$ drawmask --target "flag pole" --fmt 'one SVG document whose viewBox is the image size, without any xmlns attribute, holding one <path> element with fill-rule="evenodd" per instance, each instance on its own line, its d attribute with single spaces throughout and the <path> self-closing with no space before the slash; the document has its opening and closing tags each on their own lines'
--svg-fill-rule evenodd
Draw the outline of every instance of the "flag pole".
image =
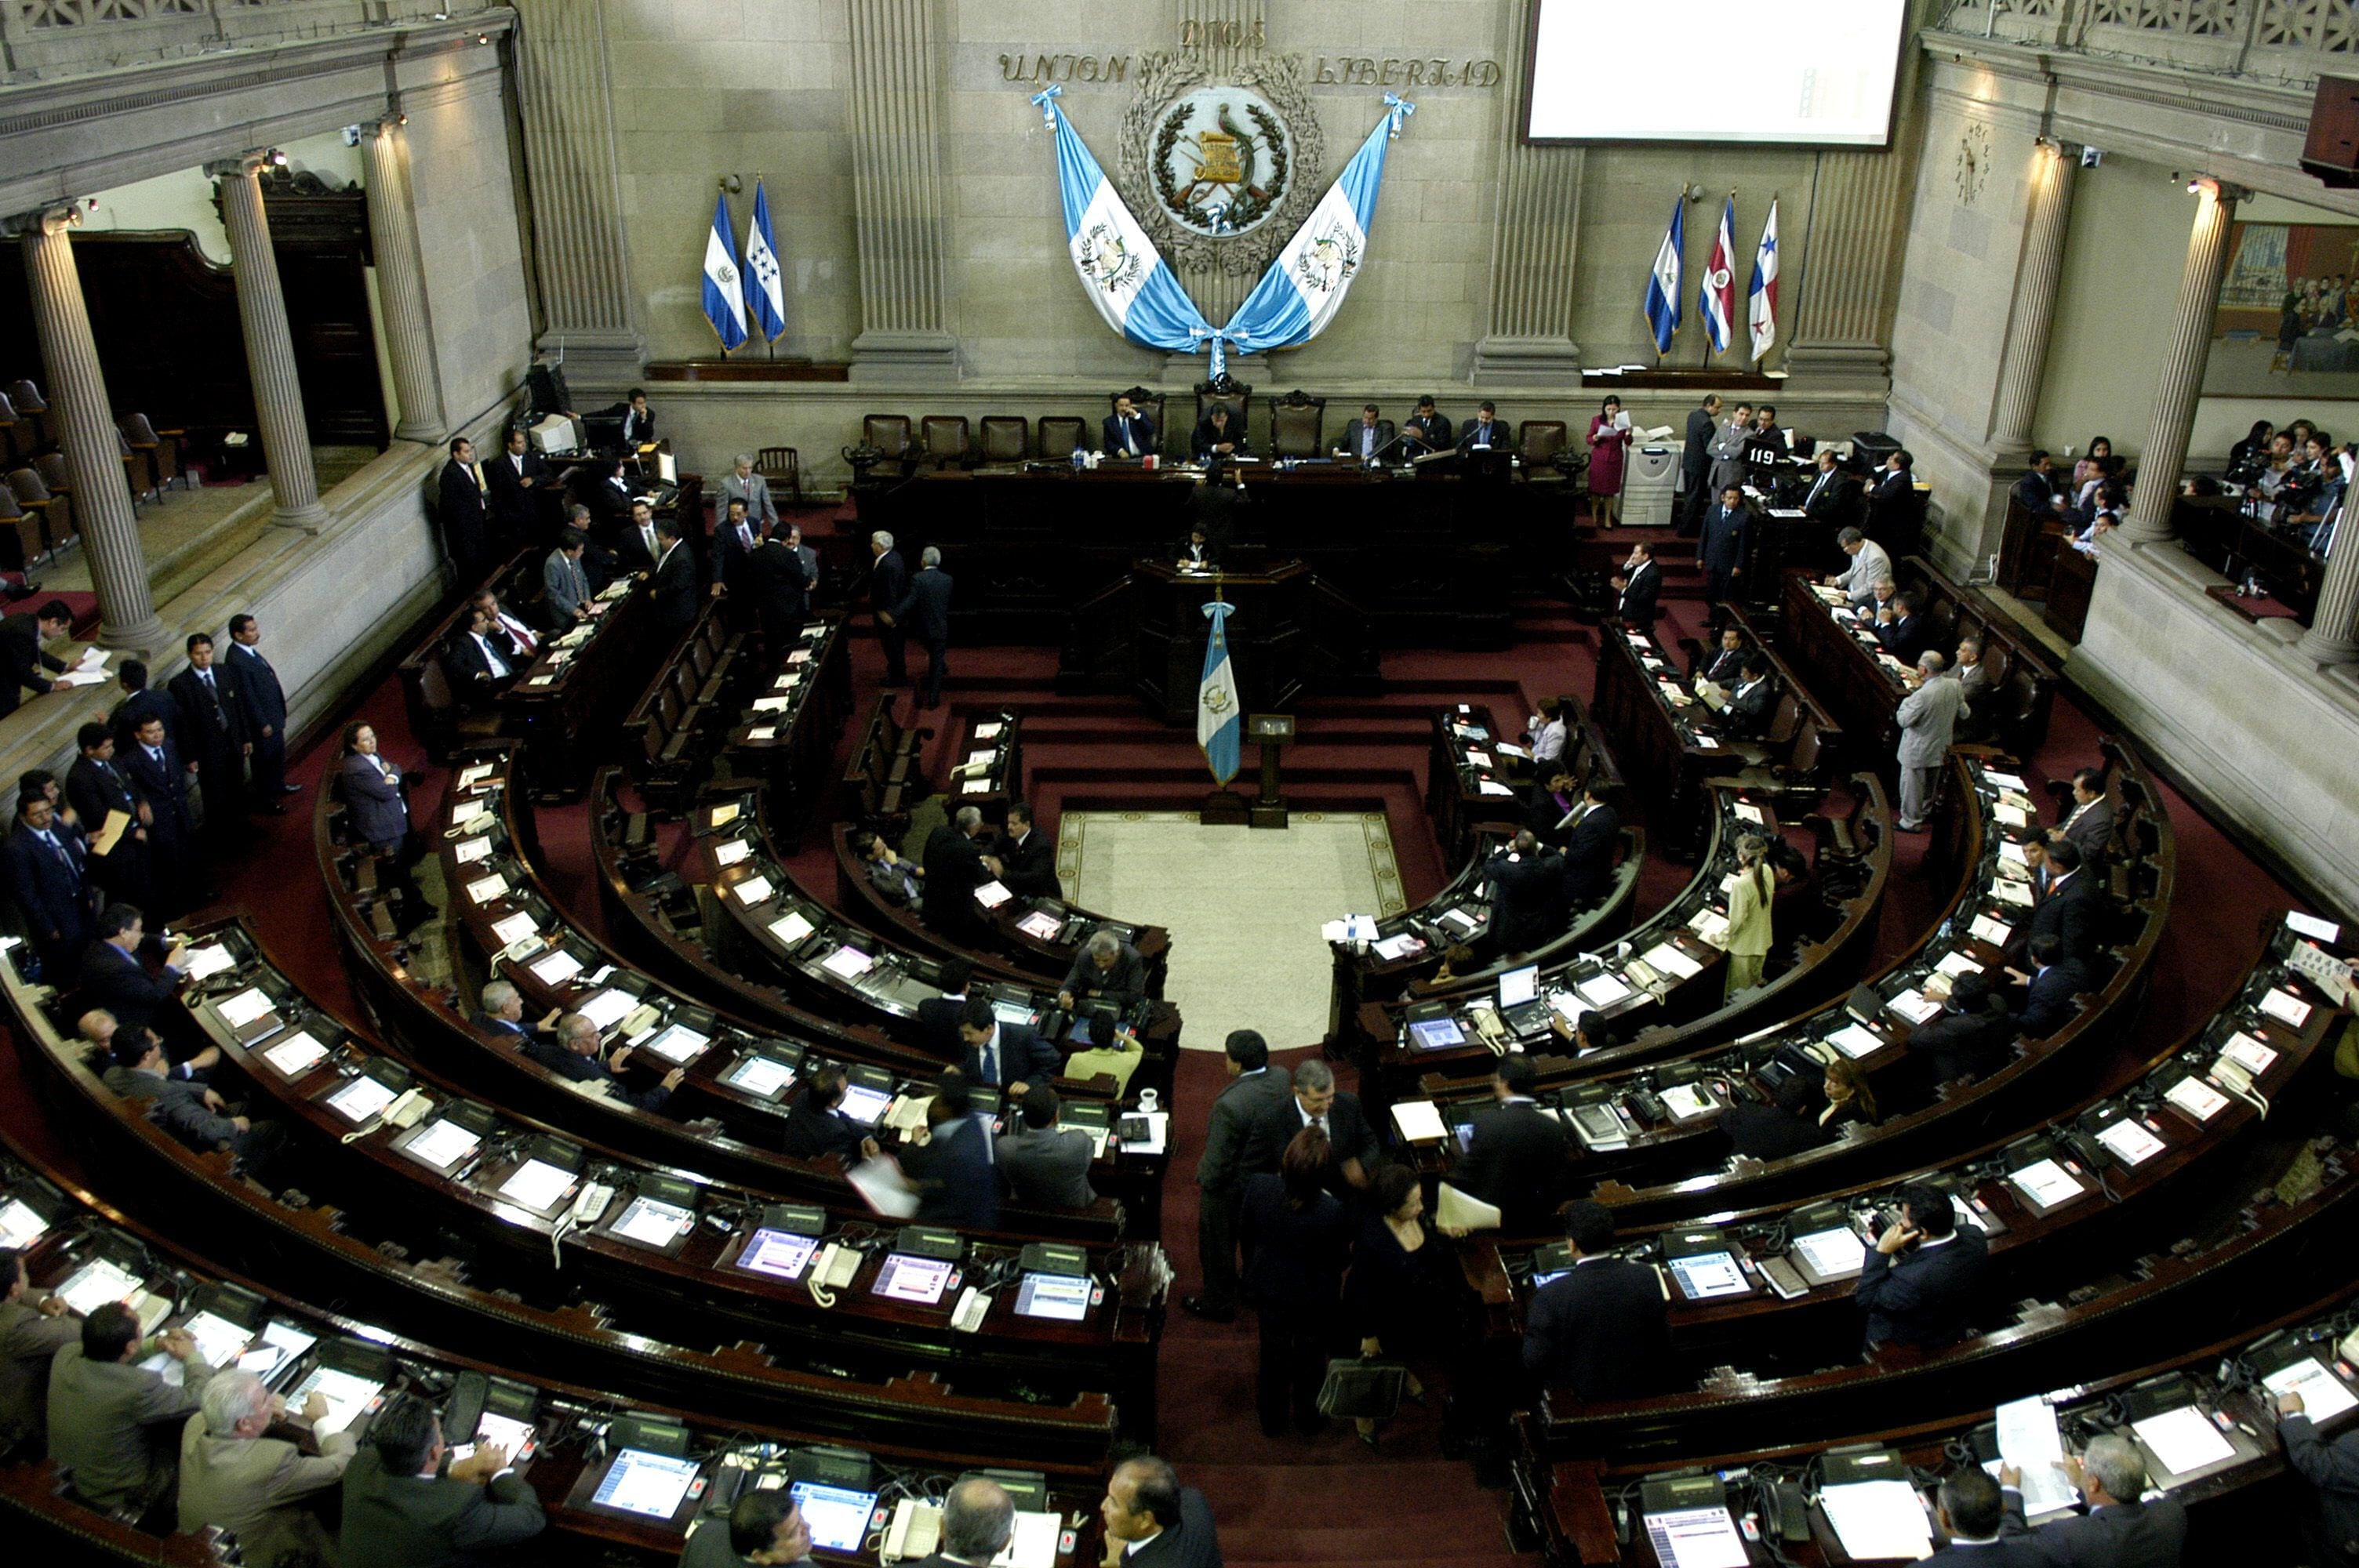
<svg viewBox="0 0 2359 1568">
<path fill-rule="evenodd" d="M 775 338 L 766 334 L 766 359 L 775 361 Z M 764 171 L 757 170 L 756 179 L 757 187 L 757 194 L 762 191 L 765 180 Z M 774 265 L 777 262 L 774 243 L 771 247 Z M 783 283 L 783 270 L 781 266 L 782 281 Z M 766 239 L 766 243 L 771 243 Z"/>
</svg>

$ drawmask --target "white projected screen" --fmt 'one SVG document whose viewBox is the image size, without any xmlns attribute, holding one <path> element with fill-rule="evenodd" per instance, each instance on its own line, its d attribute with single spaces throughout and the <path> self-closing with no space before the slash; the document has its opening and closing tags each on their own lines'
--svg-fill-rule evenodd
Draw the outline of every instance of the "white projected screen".
<svg viewBox="0 0 2359 1568">
<path fill-rule="evenodd" d="M 1905 0 L 1781 0 L 1767 7 L 1754 0 L 1658 0 L 1637 6 L 1617 0 L 1541 0 L 1534 41 L 1527 137 L 1536 140 L 1885 146 L 1888 139 L 1905 10 Z"/>
</svg>

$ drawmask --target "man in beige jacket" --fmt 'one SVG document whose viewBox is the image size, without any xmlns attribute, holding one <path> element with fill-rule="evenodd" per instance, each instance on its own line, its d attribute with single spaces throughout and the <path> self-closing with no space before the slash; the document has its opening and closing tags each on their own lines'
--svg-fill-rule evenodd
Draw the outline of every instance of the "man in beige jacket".
<svg viewBox="0 0 2359 1568">
<path fill-rule="evenodd" d="M 179 1503 L 179 1529 L 192 1533 L 212 1526 L 235 1533 L 247 1568 L 274 1568 L 284 1555 L 306 1549 L 328 1563 L 336 1562 L 335 1542 L 306 1501 L 313 1494 L 339 1486 L 357 1443 L 347 1429 L 321 1438 L 317 1456 L 306 1456 L 293 1443 L 264 1436 L 285 1407 L 251 1372 L 229 1371 L 218 1374 L 205 1389 L 199 1414 L 190 1417 L 181 1433 Z M 305 1422 L 315 1423 L 327 1414 L 327 1401 L 315 1391 L 299 1413 Z"/>
</svg>

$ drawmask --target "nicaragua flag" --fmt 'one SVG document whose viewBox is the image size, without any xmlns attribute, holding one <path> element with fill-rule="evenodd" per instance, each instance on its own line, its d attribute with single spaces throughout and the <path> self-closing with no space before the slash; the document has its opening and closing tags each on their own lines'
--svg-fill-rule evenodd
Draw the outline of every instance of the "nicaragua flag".
<svg viewBox="0 0 2359 1568">
<path fill-rule="evenodd" d="M 772 226 L 763 184 L 758 178 L 751 227 L 745 249 L 745 265 L 747 286 L 745 296 L 754 323 L 767 342 L 786 332 L 782 276 L 775 250 Z"/>
<path fill-rule="evenodd" d="M 1199 743 L 1216 783 L 1225 787 L 1240 769 L 1242 726 L 1241 703 L 1224 636 L 1224 622 L 1235 606 L 1217 600 L 1201 606 L 1204 614 L 1212 621 L 1200 687 L 1197 730 Z"/>
<path fill-rule="evenodd" d="M 1658 353 L 1668 353 L 1680 320 L 1680 297 L 1683 265 L 1683 222 L 1685 190 L 1675 200 L 1674 210 L 1664 240 L 1658 249 L 1643 304 Z"/>
<path fill-rule="evenodd" d="M 1093 304 L 1112 328 L 1136 343 L 1169 351 L 1190 351 L 1212 330 L 1055 103 L 1062 89 L 1053 85 L 1032 99 L 1054 132 L 1060 196 L 1071 263 Z"/>
<path fill-rule="evenodd" d="M 1734 258 L 1734 194 L 1728 197 L 1699 295 L 1699 307 L 1713 352 L 1724 351 L 1730 339 L 1734 300 L 1733 278 Z"/>
<path fill-rule="evenodd" d="M 708 233 L 703 264 L 702 308 L 724 351 L 738 349 L 748 338 L 745 308 L 736 254 L 733 241 L 725 194 L 717 195 L 712 222 Z"/>
<path fill-rule="evenodd" d="M 1234 313 L 1222 334 L 1237 351 L 1249 353 L 1299 344 L 1317 335 L 1334 316 L 1364 263 L 1387 148 L 1415 105 L 1387 95 L 1387 110 L 1335 181 Z"/>
<path fill-rule="evenodd" d="M 1774 198 L 1756 251 L 1749 288 L 1749 321 L 1752 357 L 1757 360 L 1766 355 L 1775 341 L 1778 267 L 1777 244 L 1777 203 Z"/>
</svg>

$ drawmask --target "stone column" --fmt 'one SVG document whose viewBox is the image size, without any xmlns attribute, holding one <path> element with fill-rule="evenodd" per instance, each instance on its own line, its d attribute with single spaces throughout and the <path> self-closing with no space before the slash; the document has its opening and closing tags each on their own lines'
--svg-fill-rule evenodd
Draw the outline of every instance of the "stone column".
<svg viewBox="0 0 2359 1568">
<path fill-rule="evenodd" d="M 423 282 L 422 260 L 406 177 L 406 142 L 397 119 L 384 121 L 364 130 L 367 208 L 396 392 L 400 406 L 395 435 L 404 440 L 433 444 L 443 437 L 445 420 L 434 372 Z"/>
<path fill-rule="evenodd" d="M 635 320 L 610 81 L 612 75 L 603 5 L 595 0 L 513 0 L 522 20 L 515 69 L 530 202 L 532 248 L 543 326 L 536 346 L 564 352 L 569 386 L 580 398 L 585 386 L 623 389 L 641 376 L 645 344 Z"/>
<path fill-rule="evenodd" d="M 330 518 L 320 501 L 299 381 L 295 365 L 284 296 L 270 238 L 258 177 L 266 155 L 252 152 L 239 158 L 206 165 L 205 173 L 217 178 L 224 223 L 232 251 L 234 283 L 265 458 L 275 497 L 272 523 L 316 530 Z"/>
<path fill-rule="evenodd" d="M 2310 626 L 2297 644 L 2297 653 L 2324 665 L 2359 662 L 2359 539 L 2342 536 L 2343 530 L 2338 528 Z"/>
<path fill-rule="evenodd" d="M 2196 211 L 2178 297 L 2167 331 L 2167 345 L 2148 431 L 2138 459 L 2138 475 L 2131 513 L 2119 533 L 2132 542 L 2163 541 L 2173 537 L 2172 515 L 2204 372 L 2226 256 L 2226 241 L 2238 192 L 2204 178 L 2196 191 Z"/>
<path fill-rule="evenodd" d="M 2041 149 L 2031 172 L 2025 239 L 1994 414 L 1993 446 L 2006 457 L 2019 456 L 2030 447 L 2068 231 L 2077 159 L 2076 151 L 2051 141 Z"/>
<path fill-rule="evenodd" d="M 9 220 L 5 229 L 24 236 L 32 310 L 48 381 L 46 395 L 60 421 L 61 441 L 73 485 L 73 505 L 101 611 L 100 642 L 106 646 L 151 654 L 162 651 L 163 629 L 155 606 L 107 392 L 71 244 L 70 230 L 81 222 L 81 209 L 71 204 Z"/>
<path fill-rule="evenodd" d="M 1500 95 L 1501 126 L 1485 334 L 1475 346 L 1473 369 L 1476 381 L 1578 384 L 1581 369 L 1580 351 L 1571 333 L 1585 148 L 1528 145 L 1523 140 L 1521 118 L 1532 0 L 1515 0 L 1501 21 L 1502 55 L 1512 62 Z"/>
<path fill-rule="evenodd" d="M 853 380 L 940 379 L 957 374 L 956 343 L 946 327 L 942 256 L 950 243 L 945 221 L 938 107 L 943 93 L 935 40 L 935 0 L 849 0 L 853 168 L 863 330 L 853 341 Z"/>
</svg>

